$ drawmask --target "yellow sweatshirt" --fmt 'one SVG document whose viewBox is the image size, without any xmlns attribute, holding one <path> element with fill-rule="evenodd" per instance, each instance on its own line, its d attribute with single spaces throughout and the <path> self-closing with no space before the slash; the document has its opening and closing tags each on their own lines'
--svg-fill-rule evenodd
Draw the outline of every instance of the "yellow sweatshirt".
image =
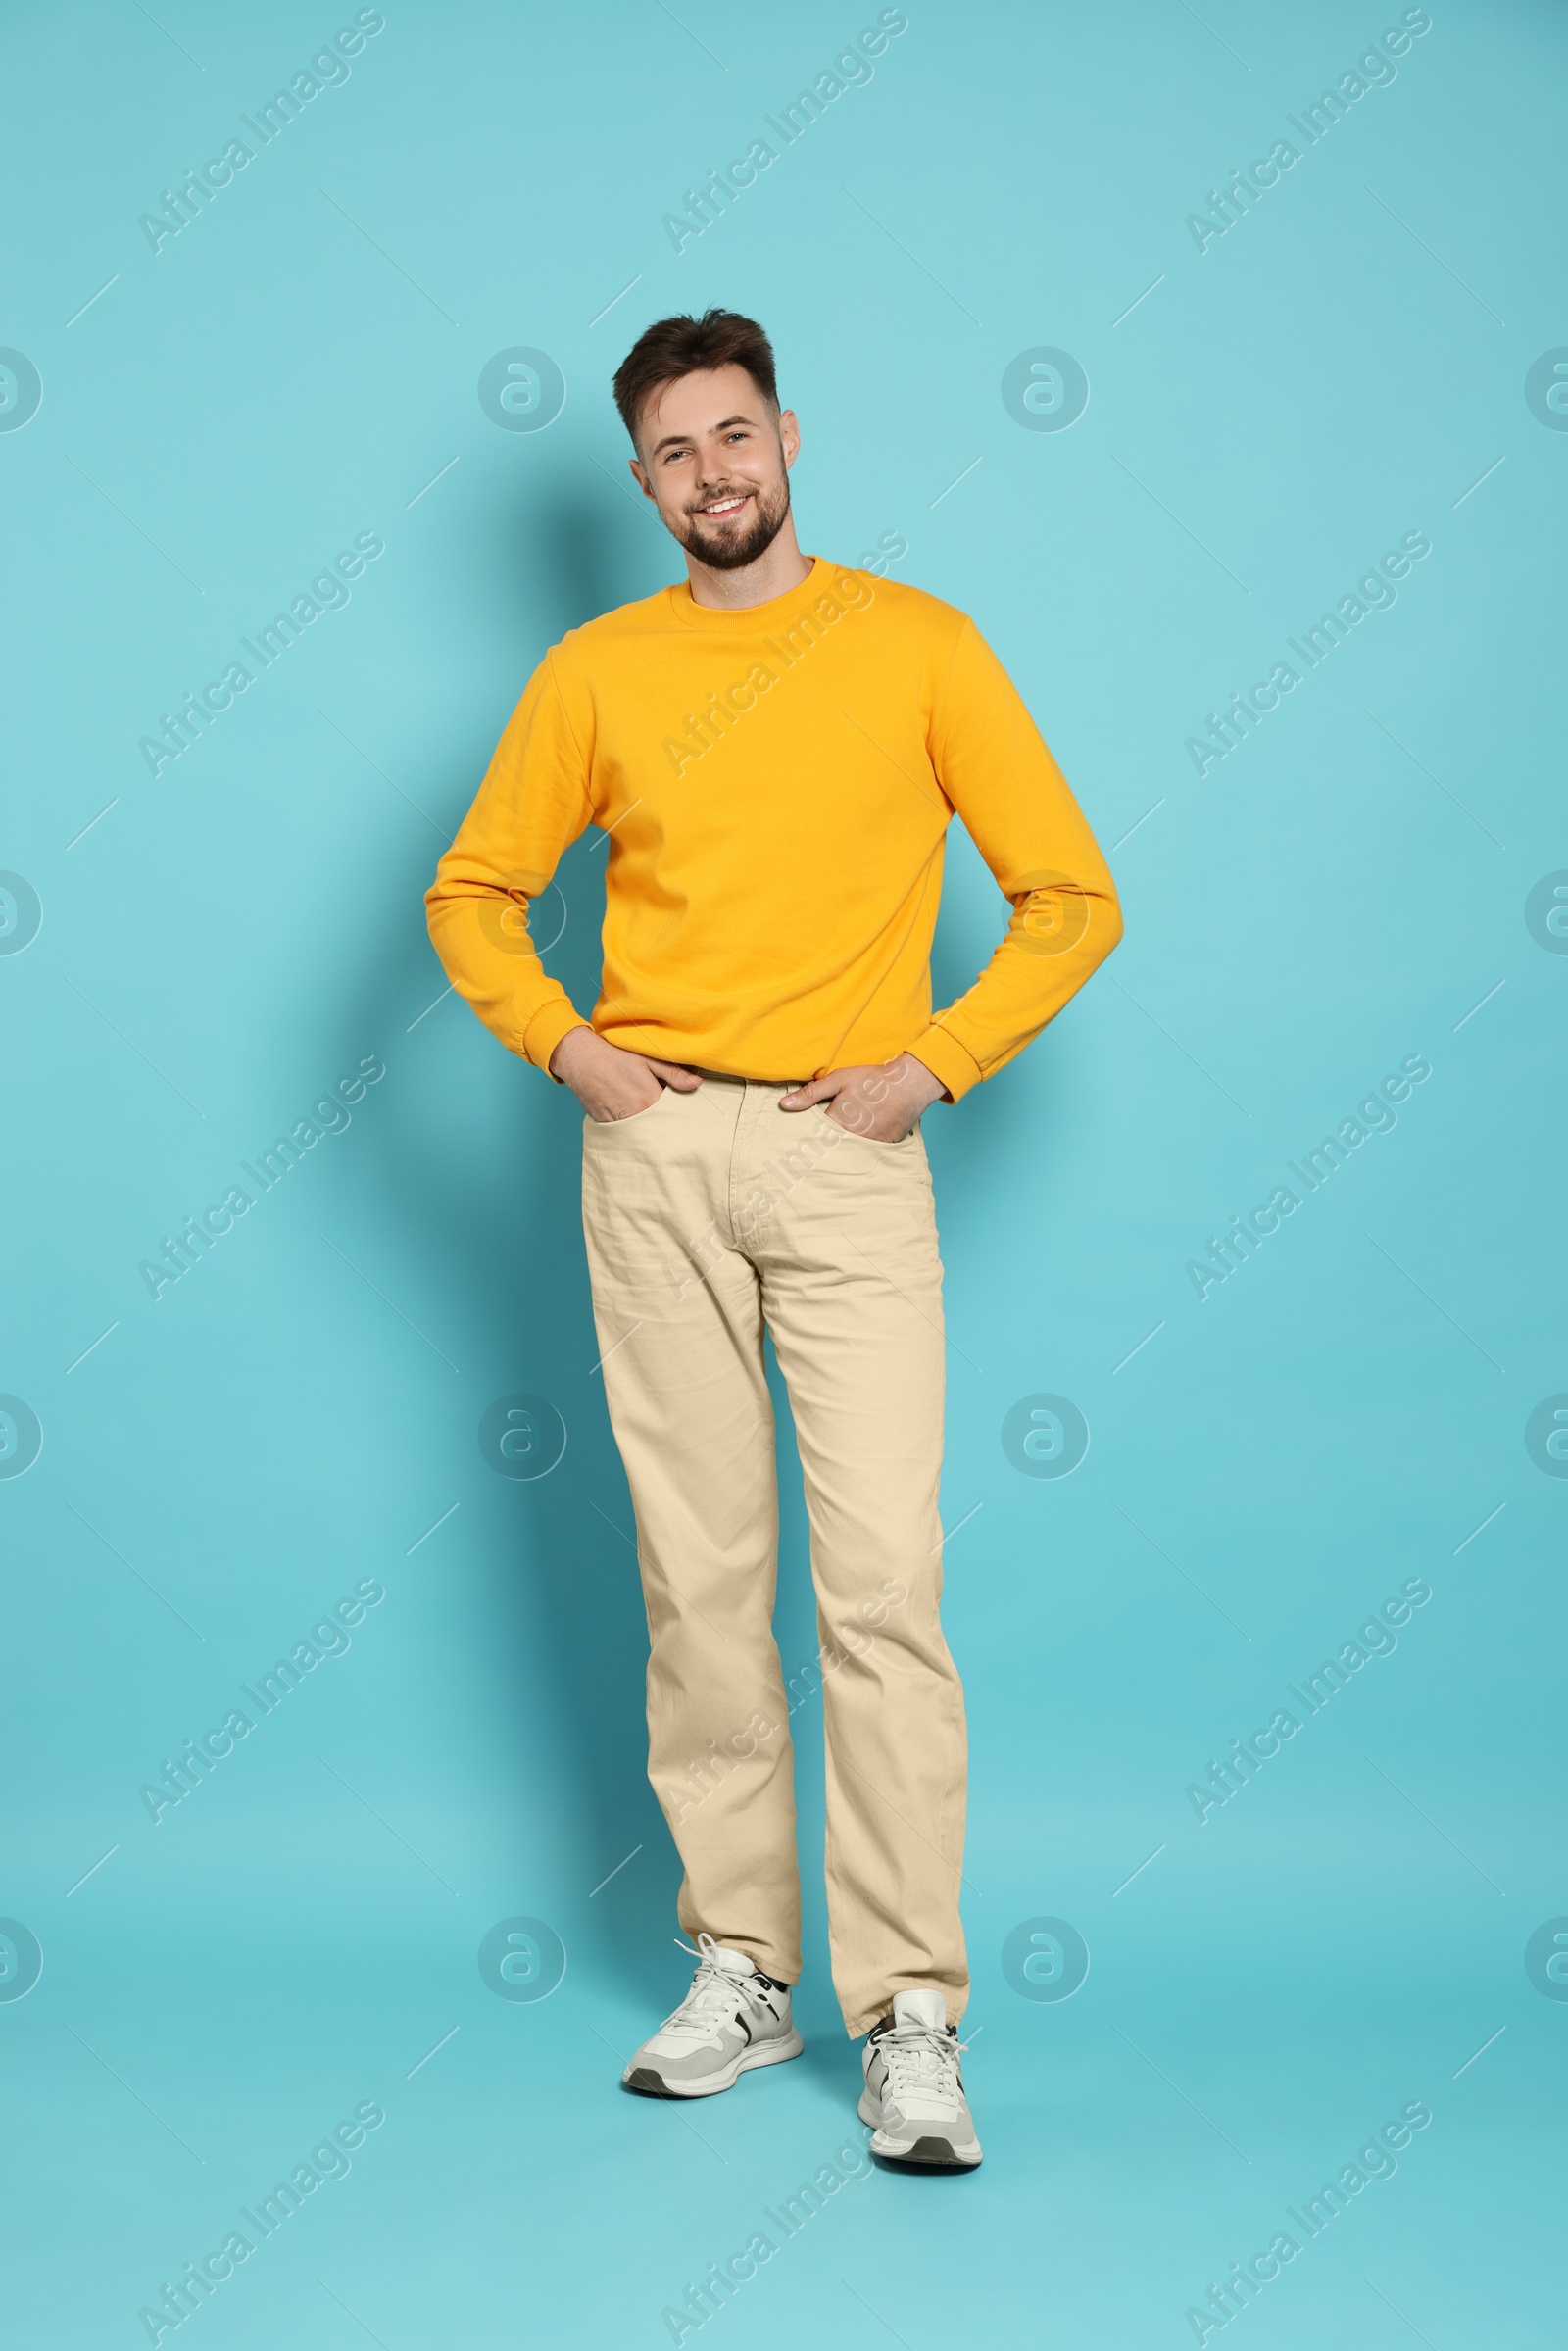
<svg viewBox="0 0 1568 2351">
<path fill-rule="evenodd" d="M 912 1052 L 956 1098 L 1010 1060 L 1074 994 L 1121 936 L 1115 887 L 1085 819 L 1015 689 L 969 618 L 933 595 L 815 559 L 808 579 L 779 598 L 738 612 L 699 606 L 683 582 L 572 630 L 541 661 L 505 730 L 479 791 L 425 898 L 431 937 L 452 983 L 510 1049 L 543 1068 L 581 1016 L 536 955 L 526 915 L 568 846 L 592 823 L 608 834 L 603 981 L 591 1025 L 619 1047 L 765 1081 L 798 1080 Z M 948 824 L 958 814 L 1013 908 L 1005 934 L 975 985 L 933 1017 L 928 967 Z"/>
</svg>

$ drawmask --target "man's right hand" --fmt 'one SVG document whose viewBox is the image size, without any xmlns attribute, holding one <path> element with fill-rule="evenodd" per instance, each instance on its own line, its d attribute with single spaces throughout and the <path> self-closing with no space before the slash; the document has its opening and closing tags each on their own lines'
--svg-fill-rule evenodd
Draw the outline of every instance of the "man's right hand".
<svg viewBox="0 0 1568 2351">
<path fill-rule="evenodd" d="M 651 1107 L 665 1085 L 683 1093 L 697 1090 L 704 1081 L 690 1068 L 616 1047 L 585 1024 L 570 1030 L 556 1048 L 549 1070 L 573 1091 L 589 1117 L 598 1123 L 614 1123 Z"/>
</svg>

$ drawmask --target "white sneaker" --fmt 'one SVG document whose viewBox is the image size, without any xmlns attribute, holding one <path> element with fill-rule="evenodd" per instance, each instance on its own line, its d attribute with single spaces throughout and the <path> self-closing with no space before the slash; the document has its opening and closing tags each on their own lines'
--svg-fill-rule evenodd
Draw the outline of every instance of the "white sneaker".
<svg viewBox="0 0 1568 2351">
<path fill-rule="evenodd" d="M 862 2052 L 866 2083 L 858 2110 L 860 2120 L 873 2128 L 871 2154 L 934 2168 L 970 2169 L 979 2166 L 983 2155 L 964 2094 L 959 2065 L 962 2044 L 946 2022 L 946 1998 L 936 1990 L 911 1990 L 895 1994 L 892 2021 L 875 2028 Z"/>
<path fill-rule="evenodd" d="M 743 2071 L 783 2061 L 802 2054 L 804 2044 L 792 2022 L 790 1989 L 761 1976 L 746 1954 L 718 1945 L 710 1935 L 700 1933 L 696 1975 L 687 1997 L 634 2055 L 622 2074 L 623 2087 L 649 2095 L 668 2097 L 706 2096 L 730 2088 Z"/>
</svg>

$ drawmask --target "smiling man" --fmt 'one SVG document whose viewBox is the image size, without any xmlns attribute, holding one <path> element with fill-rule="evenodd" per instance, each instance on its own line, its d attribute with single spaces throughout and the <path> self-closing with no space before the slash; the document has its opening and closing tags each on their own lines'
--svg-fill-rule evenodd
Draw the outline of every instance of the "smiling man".
<svg viewBox="0 0 1568 2351">
<path fill-rule="evenodd" d="M 649 1632 L 650 1773 L 684 1866 L 677 1916 L 698 1946 L 692 1990 L 625 2068 L 625 2086 L 663 2097 L 705 2096 L 801 2050 L 789 2000 L 802 1964 L 789 1710 L 772 1635 L 777 1511 L 765 1331 L 785 1378 L 804 1470 L 820 1638 L 826 1746 L 826 1869 L 833 1980 L 849 2034 L 867 2036 L 859 2109 L 877 2154 L 955 2171 L 980 2162 L 956 2039 L 969 1985 L 958 1905 L 966 1778 L 963 1696 L 939 1622 L 944 1373 L 942 1273 L 920 1116 L 1004 1068 L 1070 999 L 1121 935 L 1114 885 L 1087 825 L 1021 700 L 970 620 L 939 599 L 800 552 L 789 497 L 800 428 L 777 399 L 773 354 L 761 327 L 734 313 L 664 318 L 642 334 L 613 380 L 638 483 L 686 556 L 686 580 L 568 633 L 535 670 L 426 901 L 431 934 L 452 983 L 510 1049 L 570 1089 L 584 1107 L 583 1217 L 606 1398 L 633 1498 Z M 609 838 L 602 991 L 588 1019 L 542 967 L 526 919 L 565 850 L 592 823 Z M 959 815 L 1011 906 L 1004 938 L 973 987 L 933 1015 L 928 965 L 948 824 Z"/>
</svg>

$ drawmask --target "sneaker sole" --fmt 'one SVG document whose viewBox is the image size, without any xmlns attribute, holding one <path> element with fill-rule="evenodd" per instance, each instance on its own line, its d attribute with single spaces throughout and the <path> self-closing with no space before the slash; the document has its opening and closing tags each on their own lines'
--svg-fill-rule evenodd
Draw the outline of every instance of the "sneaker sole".
<svg viewBox="0 0 1568 2351">
<path fill-rule="evenodd" d="M 867 2101 L 863 2096 L 858 2107 L 858 2119 L 874 2128 L 868 2151 L 875 2157 L 927 2169 L 967 2170 L 978 2168 L 983 2159 L 978 2139 L 956 2144 L 936 2134 L 925 2134 L 903 2141 L 896 2140 L 877 2127 L 877 2111 L 866 2112 Z"/>
<path fill-rule="evenodd" d="M 979 2168 L 983 2158 L 977 2141 L 956 2149 L 948 2140 L 932 2136 L 923 2136 L 907 2144 L 877 2143 L 881 2134 L 875 2134 L 868 2149 L 873 2156 L 925 2169 L 963 2171 Z"/>
<path fill-rule="evenodd" d="M 741 2073 L 793 2059 L 804 2052 L 804 2041 L 794 2030 L 787 2038 L 743 2050 L 724 2070 L 697 2081 L 678 2083 L 667 2082 L 653 2066 L 633 2066 L 622 2078 L 622 2087 L 639 2094 L 662 2098 L 697 2097 L 717 2094 L 733 2086 Z"/>
</svg>

